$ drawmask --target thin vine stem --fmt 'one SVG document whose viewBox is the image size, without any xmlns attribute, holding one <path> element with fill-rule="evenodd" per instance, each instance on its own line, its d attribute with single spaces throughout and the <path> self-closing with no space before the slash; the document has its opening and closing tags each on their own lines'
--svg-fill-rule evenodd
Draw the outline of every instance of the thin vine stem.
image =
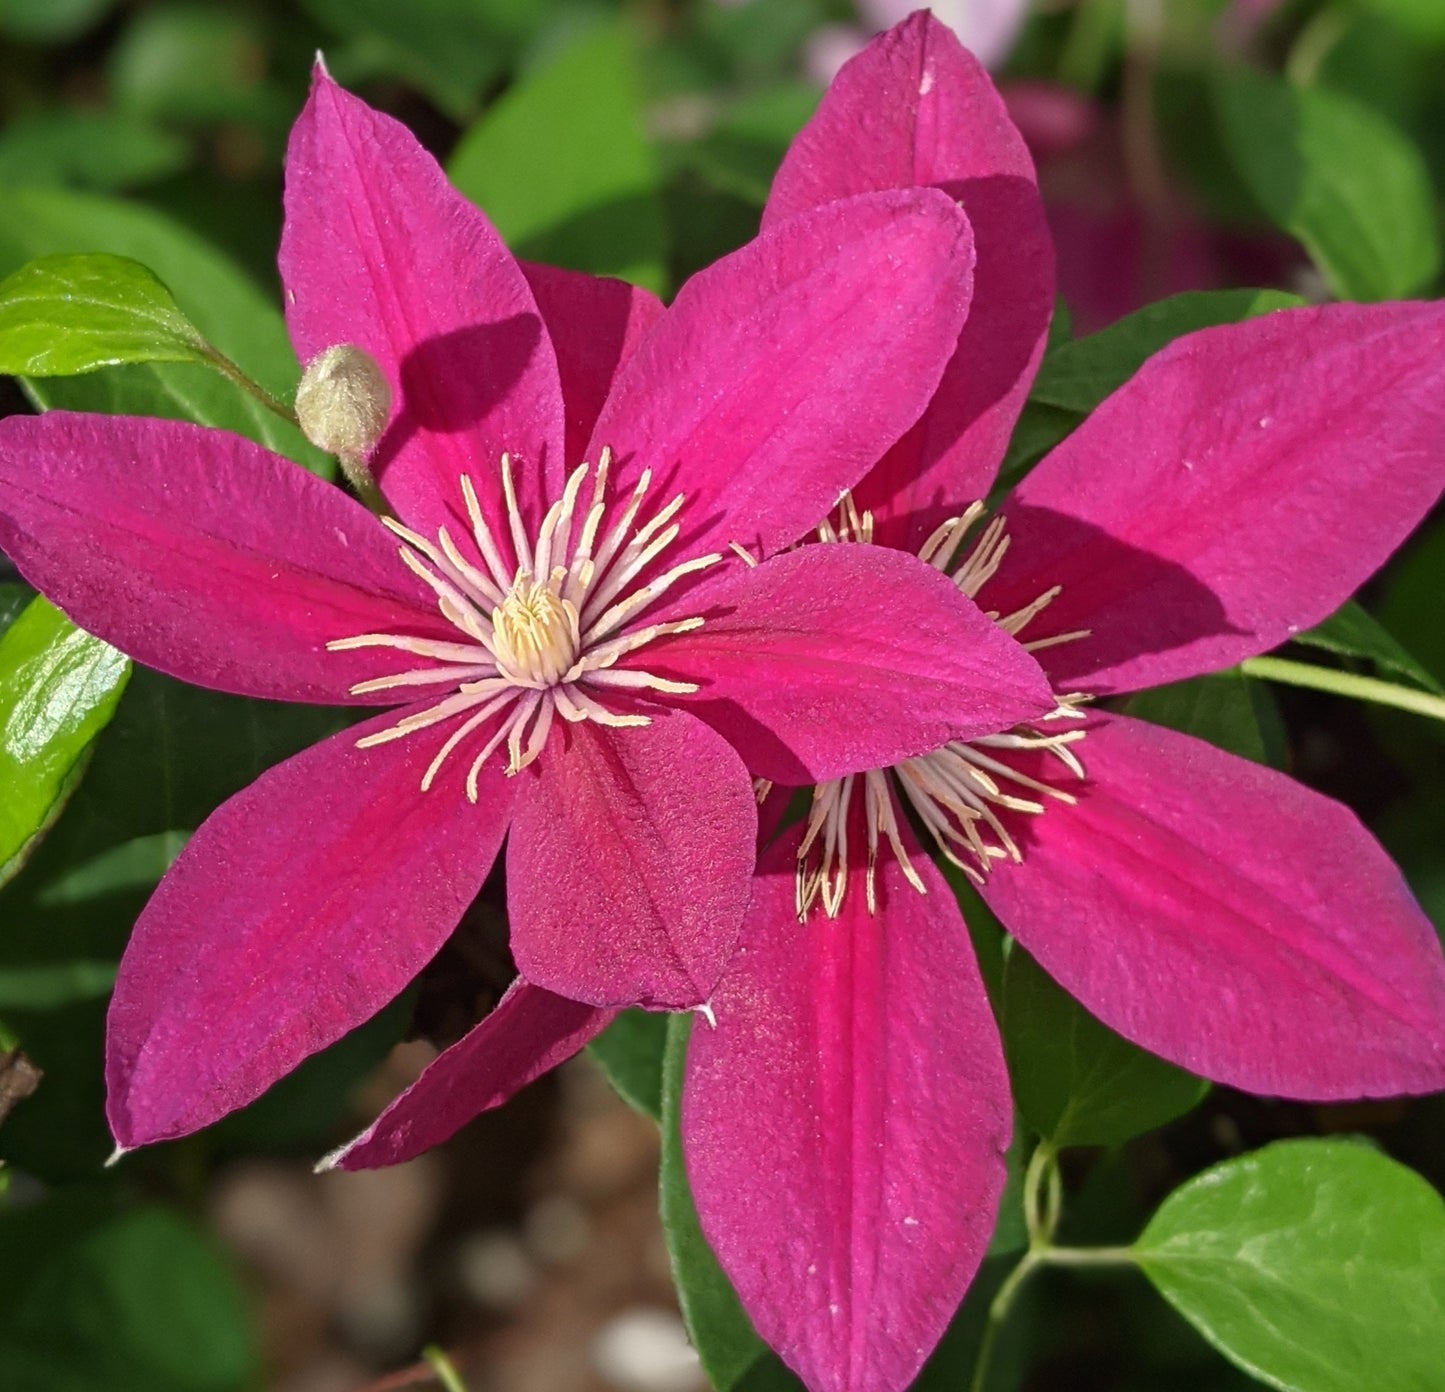
<svg viewBox="0 0 1445 1392">
<path fill-rule="evenodd" d="M 1020 1290 L 1035 1271 L 1044 1266 L 1096 1267 L 1134 1265 L 1138 1259 L 1130 1247 L 1069 1248 L 1052 1245 L 1062 1215 L 1062 1187 L 1055 1146 L 1044 1140 L 1034 1151 L 1025 1170 L 1022 1201 L 1029 1238 L 1028 1249 L 1000 1286 L 990 1304 L 970 1385 L 970 1392 L 986 1392 L 997 1341 Z"/>
<path fill-rule="evenodd" d="M 1445 722 L 1445 699 L 1432 693 L 1375 678 L 1275 657 L 1264 656 L 1247 659 L 1241 669 L 1249 676 L 1352 698 L 1400 709 Z"/>
<path fill-rule="evenodd" d="M 202 341 L 196 345 L 206 360 L 213 368 L 231 381 L 264 407 L 291 425 L 297 426 L 297 419 L 293 410 L 268 392 L 253 380 L 234 363 L 208 343 Z"/>
<path fill-rule="evenodd" d="M 422 1351 L 422 1357 L 432 1370 L 438 1383 L 448 1392 L 468 1392 L 465 1384 L 445 1351 L 435 1345 L 428 1345 Z"/>
</svg>

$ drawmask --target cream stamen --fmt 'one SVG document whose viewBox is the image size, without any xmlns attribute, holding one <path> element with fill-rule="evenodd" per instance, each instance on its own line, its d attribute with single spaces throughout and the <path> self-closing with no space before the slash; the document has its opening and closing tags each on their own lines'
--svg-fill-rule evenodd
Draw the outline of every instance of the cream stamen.
<svg viewBox="0 0 1445 1392">
<path fill-rule="evenodd" d="M 886 839 L 902 872 L 919 893 L 926 889 L 902 842 L 896 788 L 945 857 L 981 885 L 997 860 L 1021 861 L 1023 854 L 1004 816 L 1043 816 L 1049 801 L 1074 804 L 1074 796 L 1012 766 L 1007 757 L 1014 752 L 1044 753 L 1058 760 L 1077 779 L 1086 773 L 1073 747 L 1085 738 L 1085 729 L 1049 730 L 1050 722 L 1083 720 L 1084 694 L 1055 695 L 1056 708 L 1036 721 L 989 737 L 953 742 L 926 755 L 863 775 L 864 817 L 868 840 L 865 891 L 869 913 L 876 912 L 876 862 L 880 844 Z M 818 903 L 830 918 L 840 913 L 848 878 L 848 818 L 858 774 L 816 787 L 798 855 L 796 906 L 800 920 Z M 956 559 L 967 534 L 984 515 L 983 504 L 975 503 L 959 516 L 945 520 L 922 544 L 920 558 L 951 578 L 960 591 L 974 600 L 1003 564 L 1010 546 L 1004 517 L 991 518 L 965 557 Z M 834 515 L 818 528 L 821 541 L 872 541 L 873 518 L 845 495 Z M 1017 638 L 1062 592 L 1056 585 L 1010 615 L 988 614 L 1002 628 Z M 1022 645 L 1031 652 L 1088 636 L 1087 629 L 1026 641 Z"/>
<path fill-rule="evenodd" d="M 432 705 L 403 715 L 395 725 L 357 740 L 358 747 L 373 747 L 463 716 L 428 766 L 420 786 L 428 791 L 448 758 L 464 740 L 497 721 L 466 775 L 467 796 L 477 801 L 481 771 L 495 751 L 507 746 L 506 774 L 515 775 L 543 754 L 556 715 L 569 722 L 591 721 L 611 727 L 646 726 L 651 718 L 641 711 L 615 711 L 596 698 L 603 693 L 689 694 L 698 686 L 631 667 L 618 670 L 613 664 L 660 638 L 694 630 L 704 623 L 700 615 L 628 629 L 627 625 L 682 580 L 722 560 L 716 553 L 683 561 L 633 589 L 681 534 L 676 519 L 686 500 L 679 494 L 638 527 L 651 476 L 645 471 L 598 546 L 608 508 L 606 489 L 612 454 L 604 448 L 594 469 L 586 462 L 573 471 L 538 528 L 535 546 L 530 545 L 515 486 L 511 455 L 500 457 L 500 482 L 515 569 L 509 567 L 484 515 L 471 477 L 458 480 L 477 557 L 471 560 L 444 526 L 434 542 L 390 519 L 383 519 L 401 541 L 400 560 L 435 594 L 439 612 L 467 641 L 444 641 L 401 634 L 368 633 L 329 642 L 332 651 L 377 647 L 405 652 L 438 664 L 362 681 L 351 688 L 352 695 L 443 685 L 454 689 Z M 591 497 L 573 546 L 582 485 L 592 475 Z"/>
</svg>

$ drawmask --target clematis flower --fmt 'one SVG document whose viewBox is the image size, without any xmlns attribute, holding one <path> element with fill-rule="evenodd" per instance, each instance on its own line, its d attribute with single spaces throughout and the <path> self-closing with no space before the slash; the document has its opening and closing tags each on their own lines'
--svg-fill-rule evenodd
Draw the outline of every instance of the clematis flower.
<svg viewBox="0 0 1445 1392">
<path fill-rule="evenodd" d="M 1281 775 L 1192 739 L 1085 703 L 1221 669 L 1276 645 L 1335 610 L 1419 522 L 1445 485 L 1445 305 L 1402 304 L 1298 310 L 1185 337 L 1158 355 L 1025 478 L 986 527 L 980 514 L 1002 456 L 998 435 L 1035 363 L 996 401 L 972 397 L 974 364 L 988 362 L 990 309 L 1029 304 L 1031 242 L 968 190 L 1028 177 L 1026 156 L 985 73 L 939 24 L 917 14 L 846 67 L 787 156 L 772 189 L 765 228 L 827 200 L 912 182 L 958 192 L 979 244 L 973 311 L 934 402 L 916 427 L 861 484 L 826 539 L 918 552 L 1041 658 L 1059 697 L 1050 716 L 815 788 L 811 815 L 766 848 L 738 955 L 714 998 L 717 1029 L 692 1031 L 681 1117 L 687 1166 L 702 1226 L 759 1332 L 814 1390 L 905 1388 L 938 1340 L 985 1253 L 1002 1184 L 1011 1113 L 1000 1047 L 956 900 L 912 829 L 973 880 L 999 919 L 1062 985 L 1120 1034 L 1200 1075 L 1256 1092 L 1323 1101 L 1445 1088 L 1445 964 L 1437 937 L 1388 858 L 1350 812 Z M 738 1157 L 786 1155 L 788 1164 L 748 1169 Z M 1025 316 L 1021 342 L 1041 328 Z"/>
<path fill-rule="evenodd" d="M 371 463 L 389 517 L 245 440 L 178 422 L 57 414 L 0 424 L 0 542 L 24 575 L 78 621 L 142 661 L 190 682 L 253 696 L 401 707 L 366 720 L 269 771 L 201 826 L 145 908 L 120 967 L 108 1031 L 109 1118 L 121 1147 L 183 1134 L 248 1101 L 296 1063 L 368 1018 L 423 967 L 453 929 L 507 838 L 509 916 L 523 995 L 543 995 L 555 1017 L 630 1003 L 683 1008 L 706 1002 L 732 950 L 749 892 L 757 818 L 746 764 L 783 776 L 827 777 L 1010 725 L 1050 703 L 1038 665 L 935 574 L 908 557 L 835 548 L 783 553 L 922 411 L 965 317 L 972 249 L 966 220 L 946 196 L 929 190 L 874 194 L 794 219 L 693 279 L 670 310 L 628 286 L 518 264 L 407 131 L 318 76 L 289 146 L 282 262 L 289 328 L 312 385 L 339 380 L 383 433 Z M 360 427 L 333 435 L 356 452 L 373 432 Z"/>
<path fill-rule="evenodd" d="M 1085 702 L 1227 667 L 1325 617 L 1377 567 L 1430 507 L 1445 480 L 1445 309 L 1437 305 L 1340 306 L 1287 313 L 1187 337 L 1165 350 L 1032 472 L 990 522 L 972 502 L 988 494 L 1041 353 L 1052 301 L 1052 262 L 1029 157 L 985 73 L 935 21 L 916 15 L 846 67 L 783 163 L 764 222 L 774 230 L 830 200 L 921 184 L 960 199 L 975 229 L 977 260 L 971 313 L 928 411 L 861 481 L 807 552 L 920 552 L 1041 658 L 1058 695 L 1047 711 L 1014 727 L 817 785 L 812 814 L 765 845 L 740 948 L 712 1000 L 717 1027 L 693 1029 L 682 1101 L 683 1146 L 701 1224 L 757 1329 L 813 1390 L 887 1392 L 907 1386 L 934 1346 L 973 1277 L 993 1229 L 1012 1117 L 1002 1051 L 956 899 L 913 829 L 973 878 L 1009 930 L 1070 990 L 1118 1032 L 1197 1073 L 1258 1092 L 1323 1100 L 1445 1087 L 1445 966 L 1436 937 L 1390 862 L 1349 812 L 1273 771 Z M 610 1018 L 522 985 L 330 1163 L 349 1169 L 399 1161 L 435 1143 L 579 1046 Z"/>
</svg>

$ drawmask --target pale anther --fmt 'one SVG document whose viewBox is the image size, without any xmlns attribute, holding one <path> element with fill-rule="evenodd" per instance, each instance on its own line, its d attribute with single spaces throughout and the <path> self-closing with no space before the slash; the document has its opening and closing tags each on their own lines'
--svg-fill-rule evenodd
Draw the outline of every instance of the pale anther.
<svg viewBox="0 0 1445 1392">
<path fill-rule="evenodd" d="M 651 478 L 645 470 L 620 508 L 606 497 L 612 454 L 604 448 L 596 466 L 578 465 L 530 538 L 517 487 L 518 462 L 504 453 L 497 465 L 504 516 L 490 523 L 472 477 L 460 476 L 459 489 L 470 531 L 457 538 L 441 527 L 434 542 L 391 519 L 383 519 L 400 541 L 400 560 L 434 595 L 438 612 L 457 633 L 453 641 L 373 632 L 328 642 L 328 650 L 391 649 L 434 663 L 360 681 L 350 689 L 355 696 L 396 689 L 399 699 L 421 687 L 451 688 L 443 697 L 356 741 L 369 748 L 456 720 L 422 778 L 422 790 L 431 789 L 449 756 L 472 737 L 482 741 L 465 774 L 466 796 L 476 802 L 489 758 L 506 746 L 505 774 L 514 776 L 542 756 L 555 718 L 622 728 L 651 723 L 644 710 L 625 708 L 637 695 L 690 695 L 698 685 L 635 666 L 615 665 L 661 638 L 693 631 L 704 623 L 701 615 L 629 627 L 678 583 L 723 559 L 718 553 L 691 558 L 659 571 L 657 564 L 679 537 L 684 495 L 675 496 L 639 524 Z M 589 474 L 593 482 L 584 514 L 578 502 Z"/>
</svg>

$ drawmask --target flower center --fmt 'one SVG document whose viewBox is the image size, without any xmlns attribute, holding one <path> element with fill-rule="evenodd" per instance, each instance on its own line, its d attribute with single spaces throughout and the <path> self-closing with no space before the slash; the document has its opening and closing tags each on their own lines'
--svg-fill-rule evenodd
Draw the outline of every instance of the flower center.
<svg viewBox="0 0 1445 1392">
<path fill-rule="evenodd" d="M 701 616 L 644 625 L 635 620 L 680 580 L 723 559 L 718 553 L 692 558 L 645 579 L 679 534 L 683 495 L 675 497 L 641 525 L 637 523 L 652 477 L 645 470 L 620 512 L 606 496 L 611 453 L 604 448 L 595 468 L 584 462 L 569 477 L 562 496 L 549 509 L 532 543 L 516 499 L 510 456 L 500 458 L 500 482 L 506 510 L 507 537 L 494 537 L 479 506 L 475 485 L 467 474 L 458 481 L 470 525 L 473 558 L 466 556 L 443 525 L 434 543 L 390 518 L 382 522 L 401 539 L 400 560 L 435 593 L 439 612 L 457 632 L 455 641 L 374 632 L 328 642 L 331 651 L 385 646 L 424 658 L 428 665 L 355 684 L 351 694 L 434 685 L 449 693 L 440 700 L 408 711 L 394 726 L 358 739 L 358 748 L 382 744 L 442 723 L 457 722 L 423 776 L 422 791 L 430 789 L 444 762 L 465 739 L 493 726 L 471 764 L 466 783 L 469 800 L 477 801 L 480 770 L 504 742 L 509 752 L 506 773 L 514 775 L 541 755 L 555 717 L 619 727 L 648 725 L 651 716 L 629 707 L 639 694 L 686 694 L 698 687 L 616 663 L 662 636 L 695 630 L 704 623 Z M 580 490 L 592 475 L 591 499 L 585 510 L 579 507 Z M 503 561 L 508 542 L 516 564 Z"/>
<path fill-rule="evenodd" d="M 927 891 L 900 838 L 898 794 L 902 795 L 943 856 L 980 884 L 998 859 L 1022 860 L 1021 851 L 1007 824 L 1012 814 L 1043 815 L 1047 799 L 1073 804 L 1075 797 L 1013 766 L 1012 759 L 1025 751 L 1049 753 L 1080 780 L 1085 772 L 1073 748 L 1087 732 L 1068 723 L 1082 720 L 1086 694 L 1055 695 L 1056 708 L 1039 720 L 996 735 L 950 744 L 887 770 L 869 771 L 817 786 L 798 856 L 796 907 L 801 921 L 817 903 L 830 918 L 839 915 L 847 887 L 849 866 L 848 822 L 855 792 L 862 794 L 867 839 L 866 890 L 869 913 L 876 912 L 875 869 L 880 845 L 886 840 L 909 882 L 922 894 Z M 967 534 L 984 513 L 982 503 L 975 503 L 959 516 L 944 522 L 920 548 L 920 558 L 950 576 L 961 592 L 973 600 L 997 572 L 1009 547 L 1004 518 L 992 518 L 964 557 L 954 562 Z M 872 542 L 874 520 L 845 494 L 835 515 L 818 529 L 822 542 Z M 1017 638 L 1062 591 L 1057 585 L 1007 617 L 990 611 L 989 618 Z M 1021 642 L 1028 651 L 1036 651 L 1087 636 L 1082 629 Z"/>
<path fill-rule="evenodd" d="M 579 616 L 575 605 L 561 598 L 553 582 L 537 583 L 527 572 L 521 572 L 503 602 L 492 611 L 493 647 L 499 671 L 518 685 L 541 687 L 556 685 L 575 664 L 580 650 Z"/>
</svg>

